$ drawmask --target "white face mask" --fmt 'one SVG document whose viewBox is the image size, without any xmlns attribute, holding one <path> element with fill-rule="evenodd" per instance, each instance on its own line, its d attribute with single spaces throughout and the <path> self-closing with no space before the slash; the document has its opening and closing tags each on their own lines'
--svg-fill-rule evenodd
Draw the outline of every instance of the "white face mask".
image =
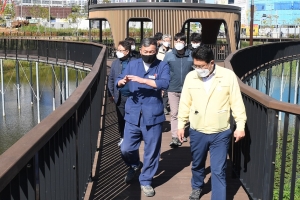
<svg viewBox="0 0 300 200">
<path fill-rule="evenodd" d="M 163 42 L 163 44 L 162 42 L 163 46 L 168 47 L 170 46 L 170 43 L 168 42 Z"/>
<path fill-rule="evenodd" d="M 135 45 L 131 45 L 131 50 L 135 50 Z"/>
<path fill-rule="evenodd" d="M 182 43 L 176 43 L 175 45 L 175 49 L 178 50 L 182 50 L 184 48 L 184 44 Z"/>
<path fill-rule="evenodd" d="M 117 58 L 123 58 L 124 56 L 125 55 L 121 52 L 117 51 L 116 54 Z"/>
<path fill-rule="evenodd" d="M 202 77 L 207 77 L 208 76 L 210 72 L 209 69 L 195 69 L 195 70 L 197 73 L 199 77 L 204 78 Z"/>
<path fill-rule="evenodd" d="M 195 48 L 199 47 L 200 45 L 200 43 L 192 43 L 192 47 Z"/>
</svg>

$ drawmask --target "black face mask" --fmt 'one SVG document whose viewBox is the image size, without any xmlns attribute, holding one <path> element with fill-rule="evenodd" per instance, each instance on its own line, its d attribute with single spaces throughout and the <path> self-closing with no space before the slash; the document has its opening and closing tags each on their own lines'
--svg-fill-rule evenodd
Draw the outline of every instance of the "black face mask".
<svg viewBox="0 0 300 200">
<path fill-rule="evenodd" d="M 152 54 L 154 55 L 141 55 L 142 59 L 144 62 L 149 64 L 153 63 L 156 58 L 156 54 Z"/>
</svg>

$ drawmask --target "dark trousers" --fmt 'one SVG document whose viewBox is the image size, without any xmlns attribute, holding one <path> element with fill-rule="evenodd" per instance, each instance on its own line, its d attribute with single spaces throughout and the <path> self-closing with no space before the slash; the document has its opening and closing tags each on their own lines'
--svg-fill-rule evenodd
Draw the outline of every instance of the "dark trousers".
<svg viewBox="0 0 300 200">
<path fill-rule="evenodd" d="M 119 130 L 120 138 L 123 138 L 124 132 L 125 122 L 124 118 L 125 114 L 125 104 L 128 97 L 127 97 L 120 95 L 119 99 L 118 100 L 118 104 L 117 102 L 116 107 L 118 122 L 118 126 Z"/>
<path fill-rule="evenodd" d="M 165 89 L 163 96 L 163 102 L 164 108 L 168 110 L 167 108 L 168 106 L 168 93 Z"/>
<path fill-rule="evenodd" d="M 205 172 L 205 163 L 208 151 L 210 152 L 211 175 L 212 193 L 211 200 L 226 200 L 226 168 L 227 154 L 232 133 L 231 129 L 219 133 L 211 134 L 205 134 L 192 129 L 190 129 L 190 144 L 192 156 L 192 177 L 191 184 L 193 189 L 198 189 L 202 188 L 204 184 Z"/>
</svg>

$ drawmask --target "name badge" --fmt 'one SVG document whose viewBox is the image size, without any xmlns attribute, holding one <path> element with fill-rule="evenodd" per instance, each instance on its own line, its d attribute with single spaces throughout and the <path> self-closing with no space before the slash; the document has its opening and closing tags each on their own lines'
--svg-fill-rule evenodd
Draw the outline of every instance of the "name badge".
<svg viewBox="0 0 300 200">
<path fill-rule="evenodd" d="M 148 75 L 149 79 L 154 79 L 155 81 L 156 77 L 153 75 L 149 75 L 149 77 Z"/>
</svg>

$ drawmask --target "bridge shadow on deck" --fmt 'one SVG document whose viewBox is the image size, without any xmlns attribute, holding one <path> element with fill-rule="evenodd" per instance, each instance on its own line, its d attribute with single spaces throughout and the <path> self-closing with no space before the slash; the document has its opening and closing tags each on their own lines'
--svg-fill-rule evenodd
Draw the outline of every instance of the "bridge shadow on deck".
<svg viewBox="0 0 300 200">
<path fill-rule="evenodd" d="M 120 150 L 117 144 L 119 140 L 117 118 L 115 109 L 115 105 L 107 100 L 106 105 L 104 131 L 102 135 L 96 172 L 93 182 L 89 199 L 92 200 L 112 200 L 138 200 L 149 199 L 142 194 L 137 176 L 131 184 L 124 184 L 124 178 L 127 172 L 128 168 L 123 162 L 120 155 Z M 172 199 L 183 200 L 187 199 L 191 191 L 190 181 L 191 179 L 191 156 L 189 142 L 184 143 L 180 148 L 172 149 L 169 146 L 171 136 L 170 129 L 170 116 L 166 115 L 167 119 L 164 123 L 162 137 L 161 157 L 158 170 L 154 178 L 152 186 L 155 187 L 156 195 L 150 199 L 159 200 Z M 242 187 L 240 181 L 232 178 L 231 168 L 231 164 L 229 160 L 227 171 L 227 200 L 245 200 L 249 199 Z M 206 174 L 205 185 L 202 192 L 201 200 L 207 200 L 211 198 L 211 183 L 210 178 L 209 155 L 206 164 Z M 143 157 L 143 142 L 140 148 L 140 156 Z"/>
</svg>

